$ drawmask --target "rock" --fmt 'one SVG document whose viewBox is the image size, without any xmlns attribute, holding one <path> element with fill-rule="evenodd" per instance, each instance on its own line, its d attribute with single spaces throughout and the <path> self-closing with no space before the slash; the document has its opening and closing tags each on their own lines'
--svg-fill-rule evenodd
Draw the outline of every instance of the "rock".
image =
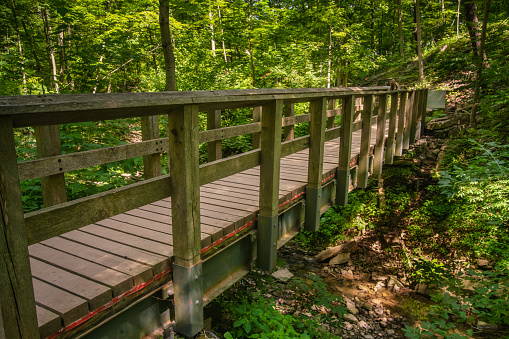
<svg viewBox="0 0 509 339">
<path fill-rule="evenodd" d="M 369 334 L 364 335 L 364 338 L 367 339 L 373 339 L 375 338 L 371 335 Z"/>
<path fill-rule="evenodd" d="M 280 269 L 273 273 L 272 272 L 272 276 L 278 280 L 285 282 L 289 280 L 294 276 L 288 269 L 284 268 L 285 269 Z"/>
<path fill-rule="evenodd" d="M 346 322 L 345 320 L 344 325 L 345 329 L 348 331 L 352 330 L 354 326 L 349 322 Z"/>
<path fill-rule="evenodd" d="M 455 119 L 450 119 L 449 117 L 445 117 L 445 118 L 434 119 L 428 122 L 426 128 L 430 130 L 442 130 L 452 126 L 456 123 Z"/>
<path fill-rule="evenodd" d="M 376 281 L 384 281 L 388 279 L 388 276 L 380 273 L 378 272 L 373 272 L 371 278 Z"/>
<path fill-rule="evenodd" d="M 387 283 L 387 288 L 396 292 L 397 292 L 404 287 L 402 283 L 399 281 L 398 281 L 396 277 L 391 275 L 390 277 L 389 275 L 389 279 Z"/>
<path fill-rule="evenodd" d="M 386 332 L 387 335 L 391 336 L 395 334 L 394 330 L 390 329 L 389 328 Z"/>
<path fill-rule="evenodd" d="M 356 307 L 354 303 L 347 299 L 346 302 L 346 307 L 351 314 L 356 315 L 360 312 L 359 311 Z"/>
<path fill-rule="evenodd" d="M 349 262 L 350 258 L 350 253 L 341 253 L 337 255 L 337 256 L 330 260 L 329 264 L 332 265 L 339 265 L 344 264 Z"/>
<path fill-rule="evenodd" d="M 329 272 L 329 267 L 323 267 L 323 274 L 327 275 Z"/>
<path fill-rule="evenodd" d="M 352 280 L 354 279 L 353 272 L 350 270 L 346 271 L 348 270 L 341 270 L 341 273 L 343 277 L 343 279 L 347 279 Z"/>
<path fill-rule="evenodd" d="M 359 321 L 353 314 L 347 313 L 345 314 L 343 314 L 343 319 L 344 319 L 351 323 L 358 323 Z M 345 323 L 346 325 L 346 322 Z"/>
<path fill-rule="evenodd" d="M 477 262 L 477 266 L 478 264 L 479 268 L 489 268 L 490 266 L 490 262 L 488 260 L 482 259 L 478 259 Z"/>
<path fill-rule="evenodd" d="M 363 329 L 368 329 L 371 327 L 364 321 L 359 321 L 358 326 Z"/>
<path fill-rule="evenodd" d="M 427 285 L 426 284 L 418 283 L 415 288 L 415 292 L 420 293 L 418 294 L 422 294 L 424 295 L 427 289 Z"/>
<path fill-rule="evenodd" d="M 378 316 L 382 316 L 384 313 L 384 312 L 383 308 L 379 307 L 377 308 L 375 308 L 374 311 Z"/>
<path fill-rule="evenodd" d="M 358 250 L 357 241 L 353 240 L 346 243 L 330 248 L 324 250 L 315 256 L 316 261 L 324 261 L 337 255 L 340 253 L 353 253 Z"/>
</svg>

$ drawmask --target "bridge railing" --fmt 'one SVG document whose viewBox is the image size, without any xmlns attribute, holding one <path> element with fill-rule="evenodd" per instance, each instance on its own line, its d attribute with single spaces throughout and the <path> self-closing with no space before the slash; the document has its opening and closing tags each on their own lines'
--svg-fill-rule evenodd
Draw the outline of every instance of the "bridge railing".
<svg viewBox="0 0 509 339">
<path fill-rule="evenodd" d="M 27 246 L 127 211 L 171 196 L 174 261 L 174 283 L 191 270 L 199 271 L 201 252 L 199 186 L 260 165 L 260 188 L 258 226 L 258 267 L 269 270 L 275 267 L 279 197 L 279 166 L 281 157 L 309 148 L 308 183 L 306 190 L 306 229 L 316 230 L 319 224 L 320 208 L 318 203 L 322 185 L 324 142 L 341 137 L 338 159 L 336 203 L 347 205 L 351 166 L 359 166 L 356 172 L 358 187 L 366 187 L 369 168 L 371 126 L 377 123 L 377 134 L 372 172 L 380 174 L 383 159 L 390 164 L 394 154 L 399 155 L 418 137 L 425 124 L 418 129 L 419 120 L 424 121 L 427 90 L 406 90 L 389 92 L 385 87 L 366 88 L 298 89 L 279 90 L 275 89 L 183 92 L 59 95 L 0 97 L 0 186 L 2 273 L 1 287 L 3 292 L 1 312 L 6 338 L 37 338 L 38 332 Z M 132 117 L 142 117 L 143 142 L 69 154 L 61 154 L 58 124 Z M 66 201 L 64 172 L 131 158 L 143 155 L 147 180 L 71 201 Z M 32 126 L 36 132 L 39 159 L 17 163 L 13 128 Z M 24 214 L 19 181 L 41 177 L 45 209 Z M 253 133 L 253 150 L 223 159 L 219 148 L 222 139 Z M 229 127 L 220 127 L 220 110 L 253 106 L 253 123 Z M 168 114 L 169 138 L 159 138 L 156 115 Z M 361 148 L 358 159 L 351 157 L 352 133 L 361 129 Z M 293 126 L 303 122 L 309 122 L 309 135 L 294 138 Z M 199 165 L 199 143 L 208 143 L 209 163 Z M 170 166 L 168 175 L 160 175 L 161 152 L 168 152 Z M 293 115 L 293 104 L 309 101 L 309 114 Z M 208 130 L 199 132 L 199 111 L 207 111 Z M 387 146 L 384 150 L 386 119 L 389 123 Z M 341 126 L 334 126 L 334 118 L 341 114 Z M 392 105 L 387 115 L 388 96 Z"/>
</svg>

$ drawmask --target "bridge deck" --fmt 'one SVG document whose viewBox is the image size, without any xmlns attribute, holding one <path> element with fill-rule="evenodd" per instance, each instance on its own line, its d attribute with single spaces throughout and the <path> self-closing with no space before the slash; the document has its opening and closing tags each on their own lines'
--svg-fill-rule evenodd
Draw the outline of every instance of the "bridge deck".
<svg viewBox="0 0 509 339">
<path fill-rule="evenodd" d="M 162 278 L 169 282 L 173 242 L 170 198 L 168 198 L 95 223 L 30 246 L 29 251 L 41 338 L 49 336 L 65 327 L 70 328 L 83 322 L 127 296 L 135 293 L 152 282 Z M 200 188 L 201 210 L 200 209 L 202 253 L 207 252 L 237 230 L 253 227 L 258 213 L 259 166 L 205 185 Z M 280 190 L 280 211 L 292 201 L 302 198 L 307 183 L 308 149 L 281 159 Z M 325 143 L 323 174 L 324 182 L 332 180 L 338 164 L 339 138 Z M 361 130 L 352 135 L 352 157 L 357 156 L 360 150 Z M 375 142 L 376 128 L 372 126 L 371 145 Z"/>
</svg>

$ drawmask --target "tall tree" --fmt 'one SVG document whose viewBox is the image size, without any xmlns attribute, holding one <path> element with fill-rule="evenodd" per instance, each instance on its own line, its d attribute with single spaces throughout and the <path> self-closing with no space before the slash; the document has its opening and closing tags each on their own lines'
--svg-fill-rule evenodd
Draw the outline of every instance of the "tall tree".
<svg viewBox="0 0 509 339">
<path fill-rule="evenodd" d="M 424 79 L 424 71 L 422 53 L 422 42 L 421 35 L 420 14 L 420 0 L 415 0 L 415 11 L 416 27 L 417 49 L 418 58 L 419 78 L 419 82 L 422 82 Z"/>
<path fill-rule="evenodd" d="M 167 0 L 159 0 L 159 22 L 161 34 L 161 42 L 163 51 L 166 77 L 165 88 L 166 91 L 176 91 L 175 59 L 175 58 L 169 24 L 169 8 Z"/>
<path fill-rule="evenodd" d="M 465 11 L 466 24 L 470 39 L 474 56 L 474 58 L 477 58 L 480 45 L 480 35 L 479 24 L 476 12 L 477 12 L 477 7 L 474 0 L 463 0 L 463 4 Z"/>
</svg>

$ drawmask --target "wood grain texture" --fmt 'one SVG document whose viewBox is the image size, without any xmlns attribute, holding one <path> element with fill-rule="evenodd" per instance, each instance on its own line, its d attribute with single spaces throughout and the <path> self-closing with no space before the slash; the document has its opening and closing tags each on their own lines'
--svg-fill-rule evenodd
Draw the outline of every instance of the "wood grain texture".
<svg viewBox="0 0 509 339">
<path fill-rule="evenodd" d="M 216 161 L 222 158 L 222 148 L 220 140 L 215 140 L 207 143 L 207 153 L 208 157 L 207 158 L 208 162 Z M 221 110 L 208 110 L 207 113 L 207 130 L 213 130 L 221 128 Z"/>
<path fill-rule="evenodd" d="M 398 113 L 398 124 L 396 138 L 395 156 L 401 156 L 403 149 L 403 142 L 405 131 L 405 117 L 407 98 L 407 92 L 400 92 L 399 106 Z"/>
<path fill-rule="evenodd" d="M 358 171 L 357 186 L 360 188 L 366 188 L 367 186 L 369 171 L 369 157 L 371 141 L 371 135 L 372 131 L 371 118 L 373 114 L 373 96 L 372 95 L 368 96 L 364 96 L 364 101 L 363 110 L 361 114 L 362 129 L 361 130 L 361 141 L 358 165 Z"/>
<path fill-rule="evenodd" d="M 294 125 L 292 124 L 293 125 L 284 126 L 283 133 L 283 140 L 286 141 L 293 140 L 294 138 Z M 283 110 L 284 117 L 293 117 L 295 114 L 294 105 L 295 104 L 291 103 L 289 104 L 285 104 L 284 107 L 284 112 Z"/>
<path fill-rule="evenodd" d="M 25 222 L 23 216 L 22 198 L 17 167 L 16 163 L 17 159 L 15 148 L 12 119 L 0 116 L 0 273 L 0 289 L 1 315 L 6 338 L 23 338 L 38 339 L 39 335 L 34 296 L 28 255 Z"/>
<path fill-rule="evenodd" d="M 394 155 L 395 147 L 395 137 L 397 118 L 398 103 L 398 99 L 399 93 L 391 93 L 391 105 L 389 117 L 389 125 L 387 139 L 387 145 L 385 155 L 385 163 L 392 164 Z"/>
<path fill-rule="evenodd" d="M 325 114 L 327 102 L 326 98 L 320 98 L 322 99 L 317 99 L 310 102 L 310 108 L 311 120 L 309 126 L 310 143 L 309 147 L 308 168 L 308 186 L 312 188 L 320 188 L 322 179 L 323 169 L 324 146 L 325 140 L 326 117 Z"/>
<path fill-rule="evenodd" d="M 380 94 L 378 96 L 379 100 L 376 138 L 374 160 L 373 173 L 378 175 L 382 173 L 382 169 L 384 154 L 384 148 L 386 133 L 385 135 L 386 123 L 386 116 L 387 108 L 388 94 Z"/>
<path fill-rule="evenodd" d="M 258 106 L 253 108 L 253 111 L 252 115 L 253 119 L 253 123 L 261 123 L 262 115 L 262 106 Z M 253 150 L 258 149 L 261 147 L 261 132 L 257 132 L 252 134 L 252 148 Z"/>
<path fill-rule="evenodd" d="M 413 104 L 415 100 L 415 91 L 413 90 L 408 92 L 408 96 L 405 115 L 405 124 L 403 140 L 403 149 L 405 150 L 409 149 L 410 141 L 411 125 L 412 127 L 413 121 L 412 122 L 413 114 Z"/>
<path fill-rule="evenodd" d="M 342 106 L 342 117 L 341 130 L 338 165 L 337 180 L 336 200 L 338 205 L 345 206 L 348 202 L 348 196 L 350 176 L 349 174 L 350 170 L 350 166 L 352 142 L 352 130 L 354 110 L 355 100 L 354 94 L 343 98 Z"/>
<path fill-rule="evenodd" d="M 160 176 L 162 171 L 161 160 L 161 152 L 154 152 L 154 153 L 145 155 L 143 156 L 144 174 L 144 179 L 149 179 Z M 141 126 L 142 140 L 145 141 L 159 138 L 159 117 L 156 115 L 152 116 L 145 116 L 141 117 Z"/>
<path fill-rule="evenodd" d="M 240 125 L 215 129 L 212 130 L 202 131 L 199 134 L 199 143 L 209 143 L 217 140 L 221 140 L 234 137 L 252 133 L 255 134 L 261 132 L 261 125 L 258 121 L 253 123 Z"/>
</svg>

